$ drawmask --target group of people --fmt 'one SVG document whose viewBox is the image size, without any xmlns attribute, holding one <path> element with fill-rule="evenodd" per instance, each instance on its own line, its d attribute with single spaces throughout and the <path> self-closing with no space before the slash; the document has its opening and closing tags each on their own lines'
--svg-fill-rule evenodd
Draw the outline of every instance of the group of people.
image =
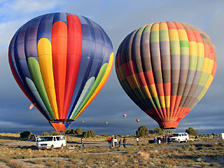
<svg viewBox="0 0 224 168">
<path fill-rule="evenodd" d="M 118 142 L 118 147 L 120 148 L 122 145 L 122 141 L 120 138 L 119 143 L 116 137 L 116 136 L 114 137 L 109 137 L 107 140 L 107 141 L 109 145 L 109 147 L 110 149 L 114 147 L 117 147 L 117 142 Z M 124 136 L 123 141 L 123 147 L 126 148 L 126 139 Z"/>
<path fill-rule="evenodd" d="M 158 138 L 154 137 L 154 143 L 158 143 L 159 144 L 164 143 L 168 143 L 169 141 L 168 136 L 165 136 L 161 137 L 156 137 Z"/>
</svg>

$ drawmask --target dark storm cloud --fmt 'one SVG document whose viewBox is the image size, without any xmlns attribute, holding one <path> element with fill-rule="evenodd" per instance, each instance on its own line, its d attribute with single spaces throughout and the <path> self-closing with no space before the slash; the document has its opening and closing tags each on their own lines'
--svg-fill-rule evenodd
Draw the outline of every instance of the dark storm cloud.
<svg viewBox="0 0 224 168">
<path fill-rule="evenodd" d="M 105 0 L 93 1 L 84 0 L 80 1 L 51 1 L 47 2 L 43 1 L 27 3 L 25 10 L 22 4 L 26 3 L 26 0 L 21 1 L 19 0 L 15 3 L 11 4 L 5 1 L 0 8 L 0 70 L 0 132 L 30 130 L 36 132 L 53 131 L 53 129 L 37 109 L 28 110 L 30 102 L 18 87 L 11 73 L 8 63 L 8 51 L 7 47 L 13 35 L 20 26 L 31 18 L 47 13 L 59 11 L 83 15 L 91 19 L 103 27 L 111 39 L 114 47 L 115 55 L 122 40 L 132 31 L 146 24 L 159 21 L 178 21 L 194 25 L 208 34 L 216 47 L 218 66 L 214 80 L 206 95 L 192 111 L 179 123 L 179 127 L 174 131 L 184 131 L 190 126 L 198 129 L 203 132 L 211 132 L 224 131 L 223 127 L 224 113 L 223 107 L 224 97 L 224 80 L 223 76 L 224 68 L 223 64 L 224 60 L 223 40 L 224 36 L 223 30 L 224 24 L 223 20 L 224 10 L 224 1 L 211 1 L 197 0 L 199 1 L 190 0 L 186 2 L 177 0 L 147 0 L 137 1 L 133 0 L 127 1 L 103 1 Z M 151 130 L 159 125 L 144 113 L 125 93 L 119 83 L 115 71 L 115 67 L 113 67 L 110 77 L 104 87 L 98 95 L 80 116 L 69 128 L 75 128 L 79 127 L 85 130 L 93 129 L 98 134 L 106 133 L 111 134 L 133 134 L 139 126 L 144 125 Z M 129 116 L 125 119 L 121 116 L 125 113 Z M 139 123 L 135 121 L 137 118 L 141 119 Z M 40 9 L 44 2 L 44 8 Z M 103 124 L 108 121 L 108 125 Z M 85 123 L 81 124 L 82 119 Z"/>
</svg>

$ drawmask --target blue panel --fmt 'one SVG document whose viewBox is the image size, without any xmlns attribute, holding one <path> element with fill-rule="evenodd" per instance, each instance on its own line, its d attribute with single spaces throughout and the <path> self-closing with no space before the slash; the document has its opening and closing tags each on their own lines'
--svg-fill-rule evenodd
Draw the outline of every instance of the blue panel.
<svg viewBox="0 0 224 168">
<path fill-rule="evenodd" d="M 67 26 L 67 14 L 65 13 L 55 13 L 54 15 L 53 24 L 58 21 L 62 21 L 66 23 Z"/>
<path fill-rule="evenodd" d="M 24 43 L 20 43 L 18 46 L 18 39 L 20 42 L 24 41 L 25 35 L 24 33 L 20 33 L 20 30 L 23 30 L 21 29 L 20 28 L 14 36 L 11 43 L 10 52 L 11 55 L 10 55 L 12 62 L 12 67 L 15 71 L 16 75 L 23 86 L 23 87 L 31 98 L 33 102 L 37 102 L 35 98 L 27 85 L 25 80 L 25 76 L 23 75 L 28 75 L 26 76 L 30 77 L 26 61 L 25 56 L 24 47 Z M 38 108 L 42 111 L 44 110 L 37 104 Z M 45 115 L 46 118 L 49 119 L 49 117 Z M 26 27 L 25 25 L 23 28 Z M 17 35 L 21 34 L 20 35 L 20 36 Z M 21 58 L 23 59 L 20 59 Z"/>
<path fill-rule="evenodd" d="M 49 14 L 47 15 L 41 19 L 40 24 L 39 22 L 37 41 L 39 41 L 39 39 L 43 38 L 47 38 L 51 43 L 52 31 L 52 25 L 54 14 Z"/>
</svg>

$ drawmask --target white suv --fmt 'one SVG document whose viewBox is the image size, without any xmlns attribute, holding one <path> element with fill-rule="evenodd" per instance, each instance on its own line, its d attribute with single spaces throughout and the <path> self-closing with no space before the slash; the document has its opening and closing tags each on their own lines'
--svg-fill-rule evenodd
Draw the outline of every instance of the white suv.
<svg viewBox="0 0 224 168">
<path fill-rule="evenodd" d="M 177 133 L 173 134 L 169 137 L 169 141 L 172 142 L 180 142 L 178 143 L 183 142 L 187 142 L 189 139 L 189 135 L 186 133 Z"/>
<path fill-rule="evenodd" d="M 36 145 L 38 149 L 50 149 L 52 150 L 54 148 L 59 148 L 63 149 L 64 146 L 66 146 L 66 140 L 65 136 L 44 136 L 40 137 L 37 137 L 36 140 Z"/>
</svg>

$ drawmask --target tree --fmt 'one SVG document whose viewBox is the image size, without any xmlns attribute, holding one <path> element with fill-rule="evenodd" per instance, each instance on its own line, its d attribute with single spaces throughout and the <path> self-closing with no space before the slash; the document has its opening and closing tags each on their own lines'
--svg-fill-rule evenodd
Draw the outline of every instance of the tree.
<svg viewBox="0 0 224 168">
<path fill-rule="evenodd" d="M 190 127 L 184 131 L 186 132 L 190 135 L 192 135 L 196 136 L 197 135 L 198 136 L 199 135 L 199 131 L 194 129 L 191 127 Z"/>
<path fill-rule="evenodd" d="M 138 130 L 136 132 L 136 136 L 138 137 L 148 135 L 148 128 L 147 130 L 146 126 L 142 126 L 138 127 Z"/>
<path fill-rule="evenodd" d="M 164 134 L 166 130 L 164 129 L 158 128 L 154 128 L 154 133 L 160 134 Z"/>
<path fill-rule="evenodd" d="M 25 131 L 21 133 L 20 132 L 20 137 L 23 138 L 30 138 L 30 137 L 32 134 L 33 133 L 29 131 Z"/>
<path fill-rule="evenodd" d="M 154 132 L 154 130 L 152 129 L 150 129 L 148 130 L 149 134 L 153 134 Z"/>
<path fill-rule="evenodd" d="M 80 128 L 78 128 L 74 131 L 78 134 L 82 134 L 82 129 Z"/>
<path fill-rule="evenodd" d="M 70 129 L 66 131 L 66 134 L 75 134 L 76 132 L 76 130 L 74 129 Z"/>
<path fill-rule="evenodd" d="M 49 134 L 52 135 L 59 135 L 59 133 L 55 131 L 53 131 Z"/>
<path fill-rule="evenodd" d="M 84 138 L 95 137 L 96 135 L 94 131 L 92 130 L 88 130 L 90 131 L 83 132 L 83 136 Z"/>
<path fill-rule="evenodd" d="M 49 136 L 49 133 L 48 132 L 44 132 L 43 131 L 42 136 Z"/>
</svg>

